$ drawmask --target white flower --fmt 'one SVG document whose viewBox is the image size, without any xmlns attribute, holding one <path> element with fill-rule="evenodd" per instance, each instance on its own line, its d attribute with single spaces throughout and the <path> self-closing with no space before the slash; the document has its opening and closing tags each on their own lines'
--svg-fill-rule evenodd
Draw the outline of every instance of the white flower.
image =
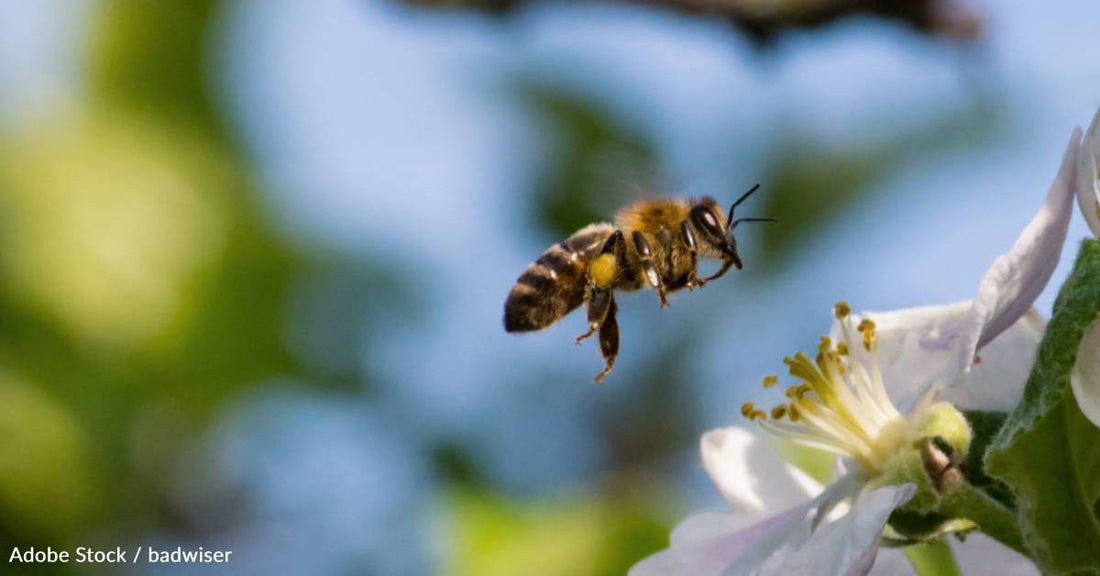
<svg viewBox="0 0 1100 576">
<path fill-rule="evenodd" d="M 1082 145 L 1078 163 L 1076 188 L 1078 205 L 1094 236 L 1100 237 L 1100 111 L 1098 111 L 1085 135 Z"/>
<path fill-rule="evenodd" d="M 1098 111 L 1086 133 L 1079 157 L 1077 180 L 1077 198 L 1080 209 L 1094 236 L 1100 238 L 1100 153 L 1100 111 Z M 1100 321 L 1093 323 L 1086 333 L 1079 348 L 1075 368 L 1071 375 L 1071 386 L 1077 401 L 1084 414 L 1096 425 L 1100 427 Z"/>
<path fill-rule="evenodd" d="M 867 574 L 874 564 L 884 527 L 891 513 L 915 496 L 914 484 L 881 486 L 882 475 L 900 449 L 925 434 L 928 423 L 933 420 L 954 448 L 968 448 L 970 430 L 950 402 L 963 408 L 1005 410 L 1019 402 L 1044 324 L 1030 306 L 1051 277 L 1066 236 L 1072 205 L 1080 130 L 1075 131 L 1044 204 L 1007 253 L 997 258 L 985 274 L 973 301 L 853 317 L 847 304 L 838 303 L 831 337 L 824 338 L 814 360 L 800 354 L 784 360 L 798 382 L 785 390 L 785 402 L 766 412 L 749 403 L 742 407 L 743 414 L 773 433 L 853 459 L 856 469 L 824 489 L 791 466 L 750 457 L 752 438 L 734 427 L 709 433 L 702 439 L 703 463 L 717 486 L 737 511 L 732 514 L 705 514 L 687 518 L 672 534 L 670 548 L 635 565 L 630 576 L 778 574 Z M 763 382 L 768 389 L 778 383 L 771 375 Z M 843 501 L 852 499 L 846 514 Z"/>
<path fill-rule="evenodd" d="M 737 547 L 736 536 L 760 520 L 787 510 L 800 510 L 810 500 L 823 495 L 823 487 L 799 469 L 784 461 L 754 434 L 742 428 L 735 426 L 708 432 L 701 441 L 704 464 L 716 484 L 732 505 L 733 512 L 696 514 L 683 521 L 672 533 L 670 549 L 648 559 L 631 571 L 630 576 L 653 576 L 675 574 L 722 574 Z M 951 546 L 960 569 L 966 575 L 1014 576 L 1037 575 L 1038 571 L 1025 557 L 981 534 L 970 534 L 964 542 L 952 541 Z M 911 564 L 899 550 L 887 549 L 878 552 L 871 575 L 913 575 Z M 858 519 L 852 518 L 833 529 L 858 534 Z M 760 573 L 790 574 L 821 573 L 812 571 L 792 572 L 777 567 Z M 836 564 L 836 573 L 843 574 L 855 563 L 850 561 Z M 876 536 L 881 532 L 883 522 L 872 522 L 868 529 Z M 820 556 L 821 568 L 831 568 L 832 564 Z M 892 508 L 880 511 L 888 515 Z M 856 508 L 865 508 L 861 501 Z"/>
</svg>

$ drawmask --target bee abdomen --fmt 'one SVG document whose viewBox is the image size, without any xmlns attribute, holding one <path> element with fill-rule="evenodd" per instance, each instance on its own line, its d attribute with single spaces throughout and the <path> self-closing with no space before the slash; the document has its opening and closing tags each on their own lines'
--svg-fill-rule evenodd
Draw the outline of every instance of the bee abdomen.
<svg viewBox="0 0 1100 576">
<path fill-rule="evenodd" d="M 594 224 L 579 231 L 564 241 L 550 247 L 520 275 L 505 304 L 504 325 L 507 332 L 533 331 L 548 327 L 584 302 L 586 266 L 589 256 L 599 249 L 614 228 L 609 224 Z"/>
<path fill-rule="evenodd" d="M 583 303 L 585 282 L 584 277 L 584 262 L 578 253 L 570 251 L 565 242 L 553 246 L 542 254 L 538 260 L 530 264 L 520 276 L 511 291 L 505 305 L 504 323 L 506 331 L 511 332 L 539 330 L 550 325 Z"/>
</svg>

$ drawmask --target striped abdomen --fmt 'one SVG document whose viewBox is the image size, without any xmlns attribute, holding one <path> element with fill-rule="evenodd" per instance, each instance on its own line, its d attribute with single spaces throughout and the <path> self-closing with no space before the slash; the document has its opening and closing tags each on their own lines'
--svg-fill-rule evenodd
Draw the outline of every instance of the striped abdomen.
<svg viewBox="0 0 1100 576">
<path fill-rule="evenodd" d="M 550 247 L 521 274 L 511 291 L 505 304 L 504 315 L 504 325 L 507 332 L 515 332 L 539 330 L 552 324 L 584 303 L 585 295 L 587 263 L 601 248 L 615 228 L 610 224 L 602 223 L 587 226 L 563 241 Z"/>
</svg>

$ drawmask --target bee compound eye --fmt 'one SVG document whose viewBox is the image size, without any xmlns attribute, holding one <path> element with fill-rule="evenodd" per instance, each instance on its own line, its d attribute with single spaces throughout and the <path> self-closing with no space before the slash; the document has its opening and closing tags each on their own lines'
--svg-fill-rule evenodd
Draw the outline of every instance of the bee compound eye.
<svg viewBox="0 0 1100 576">
<path fill-rule="evenodd" d="M 644 257 L 648 257 L 651 256 L 651 249 L 648 242 L 640 232 L 636 231 L 633 234 L 633 241 L 636 249 L 639 254 Z"/>
<path fill-rule="evenodd" d="M 692 210 L 691 219 L 695 225 L 711 243 L 719 243 L 723 242 L 723 231 L 717 219 L 711 210 L 703 206 L 698 206 Z"/>
<path fill-rule="evenodd" d="M 702 216 L 703 220 L 707 227 L 714 229 L 718 229 L 718 224 L 713 214 L 709 211 L 703 211 Z"/>
</svg>

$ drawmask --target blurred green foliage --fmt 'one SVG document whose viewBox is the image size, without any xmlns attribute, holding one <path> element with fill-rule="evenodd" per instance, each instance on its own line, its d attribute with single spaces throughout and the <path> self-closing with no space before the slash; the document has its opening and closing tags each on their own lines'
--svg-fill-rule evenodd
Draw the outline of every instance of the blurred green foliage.
<svg viewBox="0 0 1100 576">
<path fill-rule="evenodd" d="M 169 4 L 147 0 L 129 1 L 107 0 L 94 12 L 92 42 L 88 78 L 95 103 L 121 107 L 131 114 L 148 113 L 156 115 L 161 122 L 177 120 L 190 127 L 200 127 L 211 138 L 223 132 L 209 90 L 209 82 L 214 81 L 210 69 L 208 44 L 211 22 L 222 3 L 215 0 L 199 0 Z"/>
<path fill-rule="evenodd" d="M 19 537 L 42 542 L 77 531 L 99 507 L 97 499 L 101 488 L 97 482 L 84 435 L 73 414 L 45 393 L 25 384 L 10 374 L 0 375 L 0 502 L 5 510 L 11 511 L 11 516 L 22 520 L 18 525 L 7 527 L 5 532 L 14 533 L 18 530 Z"/>
<path fill-rule="evenodd" d="M 515 501 L 495 496 L 490 493 L 458 490 L 447 497 L 447 531 L 456 536 L 450 543 L 453 552 L 444 571 L 455 576 L 511 576 L 517 574 L 533 576 L 555 576 L 565 574 L 587 574 L 595 576 L 615 576 L 623 574 L 641 557 L 665 545 L 668 528 L 647 512 L 648 504 L 644 499 L 618 498 L 610 494 L 582 494 L 574 496 L 559 496 L 542 501 Z"/>
<path fill-rule="evenodd" d="M 0 393 L 6 415 L 0 443 L 0 529 L 12 545 L 68 547 L 99 533 L 131 534 L 171 527 L 181 521 L 169 492 L 180 464 L 215 408 L 242 388 L 299 368 L 281 338 L 288 286 L 316 266 L 277 235 L 260 216 L 256 195 L 240 155 L 213 111 L 205 81 L 206 35 L 216 3 L 165 4 L 118 1 L 104 3 L 94 18 L 87 96 L 78 108 L 0 140 L 0 211 L 3 277 L 0 286 L 0 353 L 6 372 Z M 59 564 L 48 569 L 65 574 L 75 568 Z"/>
</svg>

